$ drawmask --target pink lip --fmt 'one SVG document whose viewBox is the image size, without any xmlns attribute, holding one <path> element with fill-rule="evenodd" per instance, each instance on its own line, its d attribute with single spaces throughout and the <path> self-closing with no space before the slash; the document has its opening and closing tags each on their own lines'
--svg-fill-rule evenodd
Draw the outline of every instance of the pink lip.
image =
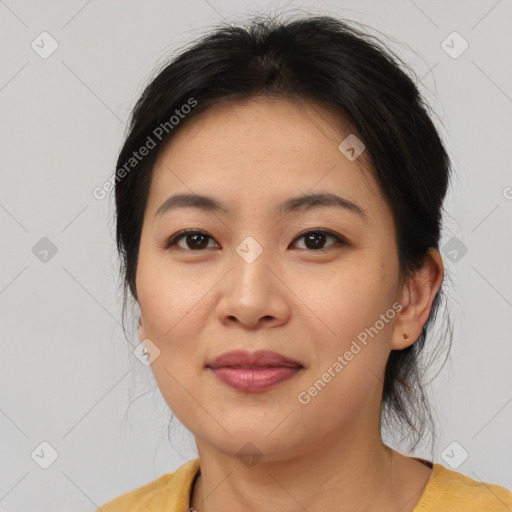
<svg viewBox="0 0 512 512">
<path fill-rule="evenodd" d="M 293 367 L 302 366 L 299 362 L 295 361 L 275 352 L 266 350 L 262 350 L 252 353 L 242 350 L 235 350 L 233 351 L 225 352 L 216 358 L 211 362 L 207 364 L 208 367 L 213 368 L 239 366 L 262 366 L 266 367 L 270 366 L 289 367 Z"/>
<path fill-rule="evenodd" d="M 282 382 L 291 378 L 304 368 L 300 363 L 285 357 L 275 352 L 262 350 L 252 353 L 238 350 L 225 353 L 206 365 L 222 382 L 238 390 L 251 391 L 263 391 L 269 389 Z"/>
</svg>

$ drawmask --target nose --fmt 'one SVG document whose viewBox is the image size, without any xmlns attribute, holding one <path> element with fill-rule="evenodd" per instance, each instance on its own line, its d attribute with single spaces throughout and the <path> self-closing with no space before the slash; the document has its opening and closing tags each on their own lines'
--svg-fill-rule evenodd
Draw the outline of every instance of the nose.
<svg viewBox="0 0 512 512">
<path fill-rule="evenodd" d="M 290 292 L 278 275 L 279 271 L 272 265 L 270 251 L 263 251 L 255 260 L 245 259 L 235 253 L 232 269 L 221 283 L 220 290 L 220 296 L 217 308 L 217 313 L 220 321 L 227 325 L 237 324 L 248 329 L 256 329 L 263 326 L 268 327 L 276 327 L 287 322 L 289 318 L 291 309 L 289 304 Z"/>
</svg>

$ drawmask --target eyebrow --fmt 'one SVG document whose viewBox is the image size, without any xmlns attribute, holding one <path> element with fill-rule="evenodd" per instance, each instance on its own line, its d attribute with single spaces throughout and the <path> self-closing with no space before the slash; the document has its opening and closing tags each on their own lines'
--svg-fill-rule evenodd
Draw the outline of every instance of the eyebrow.
<svg viewBox="0 0 512 512">
<path fill-rule="evenodd" d="M 338 207 L 354 213 L 366 220 L 366 213 L 359 205 L 345 198 L 329 192 L 312 193 L 290 198 L 279 204 L 275 209 L 276 215 L 284 215 L 291 212 L 302 211 L 320 207 Z M 155 218 L 163 215 L 171 211 L 181 208 L 194 208 L 209 213 L 223 213 L 227 215 L 231 214 L 231 209 L 223 203 L 212 197 L 204 195 L 192 193 L 178 193 L 172 195 L 166 199 L 164 203 L 160 206 L 155 214 Z"/>
</svg>

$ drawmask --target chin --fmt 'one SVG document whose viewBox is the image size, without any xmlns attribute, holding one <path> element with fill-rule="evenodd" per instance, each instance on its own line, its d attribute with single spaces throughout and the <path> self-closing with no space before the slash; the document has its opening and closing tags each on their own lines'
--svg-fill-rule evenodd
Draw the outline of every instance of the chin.
<svg viewBox="0 0 512 512">
<path fill-rule="evenodd" d="M 304 439 L 295 429 L 291 430 L 291 423 L 286 427 L 282 425 L 278 426 L 280 420 L 272 423 L 274 427 L 269 427 L 268 422 L 253 422 L 249 428 L 246 423 L 237 425 L 233 423 L 226 427 L 228 433 L 223 429 L 212 432 L 210 436 L 202 434 L 196 437 L 198 446 L 206 445 L 224 454 L 244 461 L 245 459 L 266 462 L 284 460 L 289 458 L 300 450 L 300 445 L 304 443 Z"/>
</svg>

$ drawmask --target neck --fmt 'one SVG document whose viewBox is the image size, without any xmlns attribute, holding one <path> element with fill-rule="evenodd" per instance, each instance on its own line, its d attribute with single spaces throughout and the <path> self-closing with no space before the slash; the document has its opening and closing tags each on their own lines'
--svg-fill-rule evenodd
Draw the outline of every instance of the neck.
<svg viewBox="0 0 512 512">
<path fill-rule="evenodd" d="M 431 471 L 420 463 L 403 456 L 382 444 L 379 432 L 370 439 L 367 432 L 354 430 L 350 435 L 337 435 L 330 439 L 323 439 L 323 443 L 313 450 L 309 447 L 292 457 L 281 454 L 280 459 L 267 460 L 264 456 L 254 465 L 244 463 L 234 454 L 221 453 L 210 445 L 196 439 L 201 465 L 201 474 L 197 481 L 192 494 L 191 505 L 197 512 L 218 512 L 228 510 L 279 512 L 290 512 L 302 509 L 311 512 L 318 512 L 327 510 L 354 511 L 373 510 L 383 512 L 400 510 L 404 512 L 412 511 L 426 484 Z"/>
</svg>

